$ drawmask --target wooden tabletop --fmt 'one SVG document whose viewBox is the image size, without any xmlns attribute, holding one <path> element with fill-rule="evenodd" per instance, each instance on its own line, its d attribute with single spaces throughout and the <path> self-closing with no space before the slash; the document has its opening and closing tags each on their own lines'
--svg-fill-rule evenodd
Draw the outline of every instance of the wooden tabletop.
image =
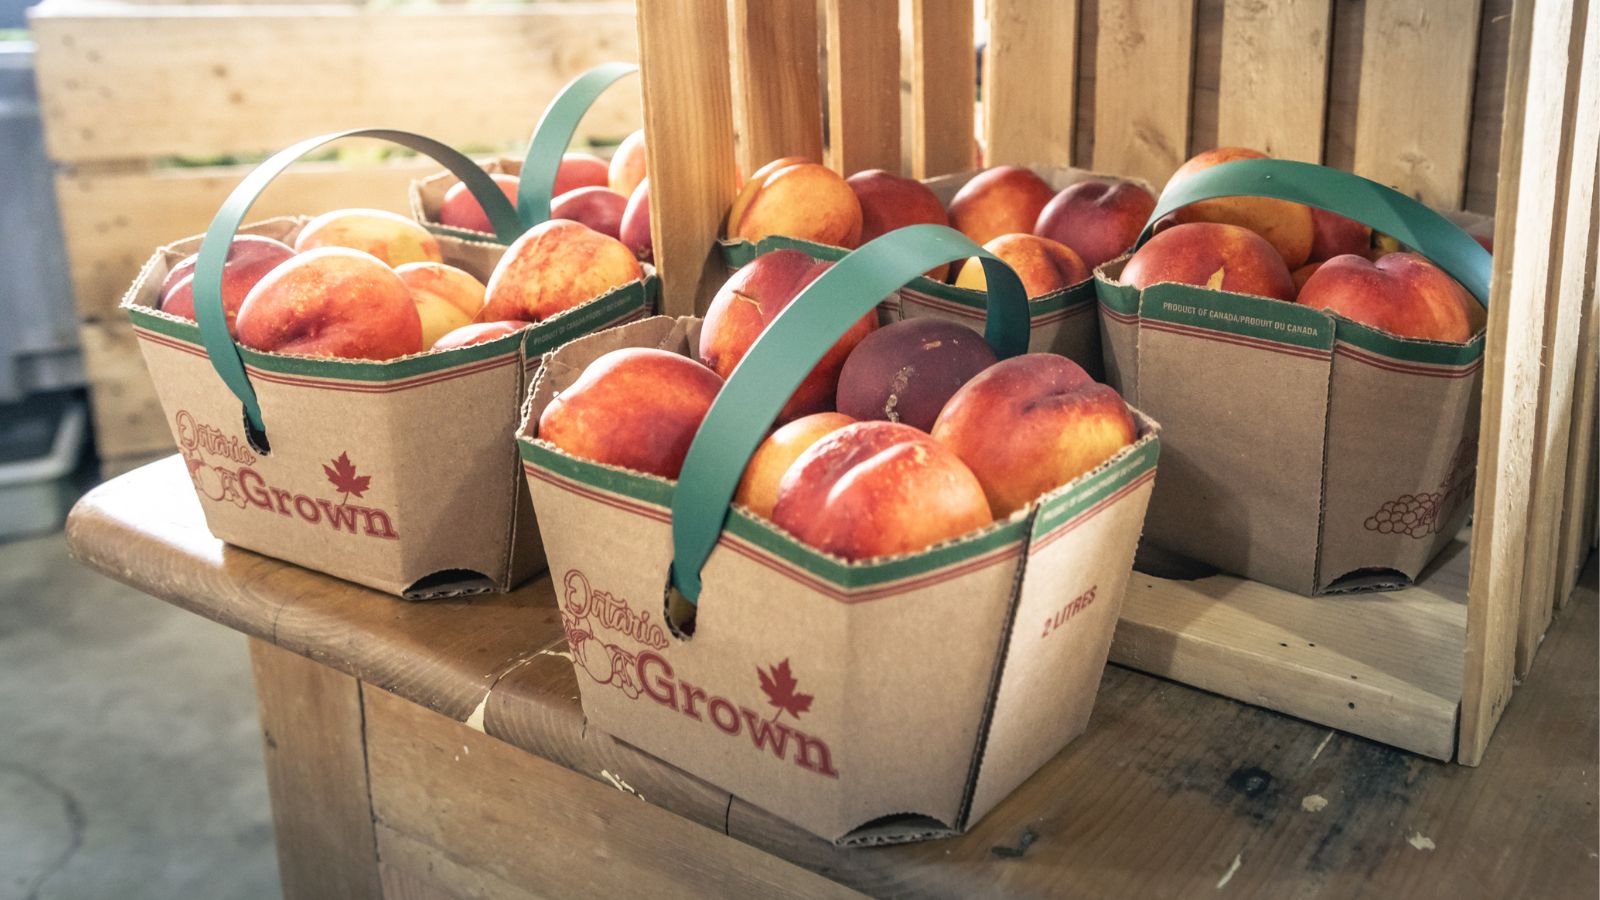
<svg viewBox="0 0 1600 900">
<path fill-rule="evenodd" d="M 1089 730 L 962 837 L 874 849 L 837 849 L 720 790 L 585 726 L 550 583 L 543 577 L 512 593 L 456 601 L 406 602 L 217 542 L 207 530 L 180 460 L 175 456 L 105 483 L 81 500 L 67 523 L 69 544 L 82 563 L 154 596 L 332 667 L 590 777 L 625 772 L 628 787 L 651 803 L 871 895 L 932 896 L 1592 897 L 1600 874 L 1596 765 L 1600 738 L 1595 571 L 1592 560 L 1578 595 L 1551 629 L 1532 672 L 1515 695 L 1481 768 L 1444 764 L 1113 666 L 1107 669 Z"/>
</svg>

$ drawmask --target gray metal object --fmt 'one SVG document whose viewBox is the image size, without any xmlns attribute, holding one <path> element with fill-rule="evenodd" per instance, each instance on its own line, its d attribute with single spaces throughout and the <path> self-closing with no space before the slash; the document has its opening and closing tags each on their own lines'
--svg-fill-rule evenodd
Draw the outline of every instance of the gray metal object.
<svg viewBox="0 0 1600 900">
<path fill-rule="evenodd" d="M 0 41 L 0 198 L 0 310 L 0 402 L 13 401 L 34 392 L 81 386 L 84 381 L 73 302 L 50 162 L 45 154 L 34 79 L 32 43 Z"/>
</svg>

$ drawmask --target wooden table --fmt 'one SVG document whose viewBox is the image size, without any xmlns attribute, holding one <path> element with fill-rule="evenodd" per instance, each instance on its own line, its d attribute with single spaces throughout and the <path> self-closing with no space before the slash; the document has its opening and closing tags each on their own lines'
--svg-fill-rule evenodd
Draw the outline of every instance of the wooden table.
<svg viewBox="0 0 1600 900">
<path fill-rule="evenodd" d="M 81 500 L 67 526 L 77 558 L 104 574 L 249 635 L 285 893 L 288 897 L 519 898 L 542 896 L 930 896 L 1593 897 L 1597 881 L 1597 629 L 1594 563 L 1518 692 L 1480 769 L 1442 764 L 1120 668 L 1108 667 L 1090 729 L 963 837 L 887 848 L 841 850 L 585 725 L 549 581 L 541 578 L 514 593 L 453 602 L 408 603 L 219 543 L 207 532 L 181 463 L 175 456 L 108 482 Z"/>
</svg>

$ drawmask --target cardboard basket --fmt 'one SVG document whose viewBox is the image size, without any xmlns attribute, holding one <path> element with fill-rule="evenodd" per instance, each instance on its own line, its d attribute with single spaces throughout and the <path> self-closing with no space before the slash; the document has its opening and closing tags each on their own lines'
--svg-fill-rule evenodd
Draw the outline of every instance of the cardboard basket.
<svg viewBox="0 0 1600 900">
<path fill-rule="evenodd" d="M 1084 729 L 1098 687 L 1152 484 L 1159 445 L 1155 423 L 1136 413 L 1139 439 L 1102 465 L 1006 519 L 921 553 L 850 563 L 803 545 L 767 521 L 728 505 L 747 460 L 802 377 L 850 324 L 887 294 L 934 265 L 975 255 L 984 257 L 992 299 L 985 336 L 1003 358 L 1026 348 L 1026 300 L 1012 270 L 951 229 L 923 224 L 889 234 L 846 256 L 802 292 L 760 336 L 707 414 L 676 482 L 575 458 L 538 438 L 537 423 L 547 404 L 601 354 L 623 347 L 654 347 L 693 356 L 700 320 L 660 317 L 582 338 L 545 357 L 529 399 L 518 443 L 550 559 L 587 718 L 594 726 L 841 845 L 926 839 L 964 831 Z M 682 625 L 693 603 L 692 636 Z"/>
<path fill-rule="evenodd" d="M 1454 538 L 1469 512 L 1476 456 L 1483 335 L 1460 345 L 1400 338 L 1343 317 L 1296 304 L 1174 283 L 1153 284 L 1142 292 L 1118 281 L 1127 257 L 1103 265 L 1096 276 L 1108 383 L 1163 424 L 1167 451 L 1162 481 L 1151 502 L 1146 536 L 1157 547 L 1274 586 L 1304 594 L 1404 586 Z M 1489 254 L 1460 228 L 1410 198 L 1357 176 L 1304 163 L 1257 160 L 1220 165 L 1196 175 L 1164 193 L 1150 222 L 1194 201 L 1224 196 L 1257 195 L 1297 201 L 1354 218 L 1417 249 L 1459 280 L 1482 303 L 1487 295 Z"/>
<path fill-rule="evenodd" d="M 581 334 L 649 315 L 656 293 L 653 275 L 513 334 L 476 346 L 423 353 L 384 362 L 295 356 L 245 349 L 232 341 L 223 318 L 220 277 L 230 242 L 257 194 L 297 157 L 338 137 L 361 136 L 388 139 L 428 154 L 460 173 L 507 234 L 519 227 L 509 201 L 476 165 L 443 145 L 405 132 L 369 129 L 313 138 L 282 151 L 254 170 L 224 203 L 206 234 L 159 248 L 147 262 L 121 303 L 130 317 L 174 437 L 189 467 L 210 530 L 223 541 L 391 593 L 417 599 L 507 589 L 544 568 L 542 548 L 508 437 L 515 432 L 529 373 L 542 353 Z M 156 309 L 161 284 L 172 265 L 196 251 L 195 302 L 198 324 Z M 292 243 L 307 218 L 283 218 L 241 229 Z"/>
<path fill-rule="evenodd" d="M 1078 363 L 1097 379 L 1103 379 L 1101 336 L 1096 315 L 1095 290 L 1092 278 L 1028 301 L 1028 351 L 1058 353 Z M 899 289 L 896 301 L 886 304 L 884 312 L 892 318 L 933 317 L 962 324 L 981 332 L 984 328 L 986 301 L 984 293 L 955 286 L 920 275 Z M 775 235 L 756 242 L 724 239 L 718 242 L 724 262 L 732 271 L 742 267 L 758 256 L 776 249 L 799 249 L 818 259 L 837 260 L 849 251 L 842 248 Z M 1130 181 L 1148 189 L 1145 182 L 1066 167 L 1049 167 L 1034 170 L 1058 192 L 1085 180 Z M 946 207 L 961 187 L 981 172 L 972 171 L 933 178 L 923 181 Z"/>
<path fill-rule="evenodd" d="M 531 136 L 524 159 L 501 157 L 483 162 L 480 167 L 484 173 L 517 175 L 519 180 L 516 213 L 525 230 L 550 219 L 555 181 L 563 156 L 583 116 L 606 89 L 624 77 L 639 71 L 636 64 L 615 62 L 599 65 L 577 76 L 561 90 L 544 111 Z M 445 252 L 462 261 L 458 265 L 486 281 L 508 241 L 498 235 L 440 224 L 439 213 L 447 192 L 463 179 L 448 169 L 411 183 L 408 198 L 413 218 L 436 236 Z"/>
</svg>

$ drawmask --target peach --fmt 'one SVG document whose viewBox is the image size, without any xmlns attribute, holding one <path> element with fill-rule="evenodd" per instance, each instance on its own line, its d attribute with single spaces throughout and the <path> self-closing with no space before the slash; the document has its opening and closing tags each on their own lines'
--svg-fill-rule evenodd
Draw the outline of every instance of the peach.
<svg viewBox="0 0 1600 900">
<path fill-rule="evenodd" d="M 298 253 L 321 247 L 337 246 L 366 252 L 392 267 L 411 262 L 427 261 L 442 262 L 442 256 L 437 239 L 416 222 L 398 214 L 376 209 L 345 209 L 322 214 L 305 225 L 298 234 L 293 246 Z"/>
<path fill-rule="evenodd" d="M 773 160 L 758 168 L 748 179 L 743 182 L 731 206 L 725 225 L 725 234 L 732 236 L 744 211 L 767 177 L 780 169 L 795 165 L 814 162 L 804 157 L 792 156 Z"/>
<path fill-rule="evenodd" d="M 572 385 L 556 395 L 539 417 L 538 436 L 574 456 L 671 479 L 677 478 L 696 432 L 724 381 L 708 368 L 680 354 L 653 348 L 625 348 L 608 352 L 591 362 Z"/>
<path fill-rule="evenodd" d="M 803 543 L 849 560 L 856 560 L 912 553 L 983 527 L 993 520 L 981 485 L 961 459 L 926 434 L 905 424 L 878 421 L 850 424 L 821 438 L 798 458 L 781 481 L 771 520 Z"/>
<path fill-rule="evenodd" d="M 650 218 L 649 178 L 642 180 L 630 197 L 624 210 L 619 228 L 619 238 L 642 262 L 653 262 L 653 241 Z"/>
<path fill-rule="evenodd" d="M 778 428 L 765 439 L 750 458 L 735 494 L 734 501 L 762 518 L 770 518 L 777 498 L 778 486 L 792 464 L 807 449 L 826 435 L 856 421 L 849 416 L 835 412 L 823 412 L 801 417 Z"/>
<path fill-rule="evenodd" d="M 431 345 L 431 349 L 438 350 L 456 349 L 488 342 L 516 332 L 528 326 L 528 322 L 517 320 L 503 320 L 490 322 L 472 323 L 461 326 L 443 335 Z"/>
<path fill-rule="evenodd" d="M 801 163 L 777 169 L 761 178 L 729 237 L 755 242 L 769 236 L 778 235 L 851 249 L 859 243 L 862 226 L 862 210 L 854 192 L 842 177 L 827 167 L 813 163 Z"/>
<path fill-rule="evenodd" d="M 808 285 L 828 267 L 829 263 L 817 261 L 797 250 L 778 250 L 759 256 L 728 280 L 714 297 L 706 313 L 700 335 L 698 355 L 718 375 L 727 379 L 766 327 Z M 841 370 L 852 350 L 877 327 L 875 310 L 864 315 L 823 355 L 786 403 L 778 417 L 782 423 L 807 414 L 832 409 Z"/>
<path fill-rule="evenodd" d="M 580 152 L 569 152 L 564 154 L 558 168 L 552 190 L 552 196 L 559 196 L 573 190 L 587 186 L 607 187 L 609 183 L 609 165 L 607 161 L 588 153 Z"/>
<path fill-rule="evenodd" d="M 551 219 L 565 219 L 580 222 L 594 230 L 613 238 L 619 237 L 621 221 L 628 199 L 607 187 L 583 187 L 560 195 L 553 200 L 551 210 Z"/>
<path fill-rule="evenodd" d="M 997 361 L 995 353 L 979 333 L 959 324 L 934 318 L 912 318 L 886 325 L 864 338 L 850 354 L 840 374 L 837 406 L 842 413 L 860 420 L 883 420 L 903 422 L 924 431 L 930 430 L 944 404 L 967 381 Z"/>
<path fill-rule="evenodd" d="M 977 175 L 960 188 L 949 205 L 949 223 L 981 246 L 1004 234 L 1032 232 L 1041 213 L 1055 193 L 1046 181 L 1029 169 L 1008 165 L 989 169 Z"/>
<path fill-rule="evenodd" d="M 431 347 L 447 333 L 472 322 L 483 309 L 485 288 L 474 276 L 458 268 L 442 263 L 421 262 L 402 265 L 394 269 L 409 290 L 417 307 L 422 324 L 424 346 Z"/>
<path fill-rule="evenodd" d="M 1004 518 L 1034 502 L 1038 497 L 1099 466 L 1136 437 L 1135 423 L 1125 403 L 1110 387 L 1093 381 L 1078 364 L 1055 354 L 1033 353 L 1003 360 L 967 382 L 948 402 L 932 429 L 932 436 L 965 462 L 981 484 L 996 518 Z"/>
<path fill-rule="evenodd" d="M 1111 182 L 1090 180 L 1072 185 L 1057 194 L 1041 211 L 1032 229 L 1033 233 L 1059 242 L 1074 250 L 1091 271 L 1107 261 L 1121 255 L 1131 248 L 1155 208 L 1156 200 L 1147 190 L 1132 182 Z"/>
<path fill-rule="evenodd" d="M 252 287 L 273 269 L 294 255 L 294 250 L 282 242 L 268 237 L 253 235 L 237 235 L 231 241 L 224 265 L 222 279 L 222 298 L 225 317 L 230 335 L 237 337 L 236 320 L 238 310 Z M 175 265 L 164 281 L 158 308 L 173 315 L 192 320 L 196 319 L 193 303 L 192 276 L 198 257 L 192 254 Z"/>
<path fill-rule="evenodd" d="M 934 193 L 919 181 L 895 175 L 885 170 L 876 169 L 859 172 L 845 180 L 856 196 L 862 210 L 862 226 L 858 243 L 865 243 L 896 229 L 917 224 L 949 225 L 949 218 L 942 203 Z M 942 265 L 926 273 L 927 277 L 942 281 L 947 277 L 948 265 Z"/>
<path fill-rule="evenodd" d="M 320 247 L 300 253 L 272 270 L 253 287 L 240 308 L 237 320 L 239 343 L 253 349 L 299 355 L 384 360 L 424 350 L 420 315 L 404 282 L 394 270 L 368 253 L 343 247 Z"/>
<path fill-rule="evenodd" d="M 488 217 L 477 199 L 463 182 L 457 182 L 446 191 L 437 214 L 439 223 L 451 227 L 492 234 L 494 230 Z M 501 173 L 491 173 L 491 177 L 515 208 L 520 181 L 517 176 Z"/>
<path fill-rule="evenodd" d="M 1288 269 L 1298 268 L 1310 258 L 1314 232 L 1311 208 L 1297 203 L 1272 198 L 1254 197 L 1227 197 L 1196 202 L 1175 212 L 1179 223 L 1209 222 L 1237 225 L 1254 231 L 1266 239 L 1280 255 Z M 1199 171 L 1230 161 L 1267 158 L 1266 154 L 1249 148 L 1222 147 L 1200 153 L 1189 160 L 1174 173 L 1167 185 L 1168 190 Z"/>
<path fill-rule="evenodd" d="M 1300 290 L 1302 290 L 1306 282 L 1322 265 L 1324 261 L 1312 262 L 1294 270 L 1291 274 L 1297 297 Z"/>
<path fill-rule="evenodd" d="M 554 218 L 527 231 L 509 246 L 488 281 L 485 304 L 480 318 L 484 321 L 507 320 L 541 321 L 643 277 L 642 270 L 631 252 L 619 241 L 576 222 Z"/>
<path fill-rule="evenodd" d="M 1029 299 L 1037 298 L 1087 280 L 1092 274 L 1089 268 L 1073 249 L 1051 239 L 1028 234 L 1007 234 L 991 240 L 983 247 L 1010 265 L 1021 280 Z M 978 258 L 974 257 L 962 264 L 954 283 L 957 287 L 980 291 L 987 290 L 986 274 Z"/>
<path fill-rule="evenodd" d="M 1372 231 L 1370 227 L 1343 216 L 1315 207 L 1310 207 L 1313 225 L 1313 237 L 1308 260 L 1314 262 L 1327 260 L 1343 254 L 1365 254 L 1371 245 Z"/>
<path fill-rule="evenodd" d="M 1158 282 L 1174 282 L 1281 300 L 1293 300 L 1295 293 L 1294 282 L 1282 259 L 1265 239 L 1254 232 L 1240 226 L 1201 222 L 1177 225 L 1154 236 L 1129 259 L 1121 272 L 1121 280 L 1142 290 Z"/>
<path fill-rule="evenodd" d="M 614 191 L 624 197 L 628 197 L 647 174 L 647 165 L 645 136 L 642 129 L 630 134 L 618 145 L 609 165 L 607 185 Z"/>
<path fill-rule="evenodd" d="M 1374 262 L 1356 254 L 1345 254 L 1323 263 L 1302 288 L 1296 302 L 1309 307 L 1329 311 L 1397 336 L 1454 343 L 1466 342 L 1475 334 L 1471 308 L 1479 305 L 1458 282 L 1430 261 L 1415 253 L 1393 251 Z"/>
</svg>

